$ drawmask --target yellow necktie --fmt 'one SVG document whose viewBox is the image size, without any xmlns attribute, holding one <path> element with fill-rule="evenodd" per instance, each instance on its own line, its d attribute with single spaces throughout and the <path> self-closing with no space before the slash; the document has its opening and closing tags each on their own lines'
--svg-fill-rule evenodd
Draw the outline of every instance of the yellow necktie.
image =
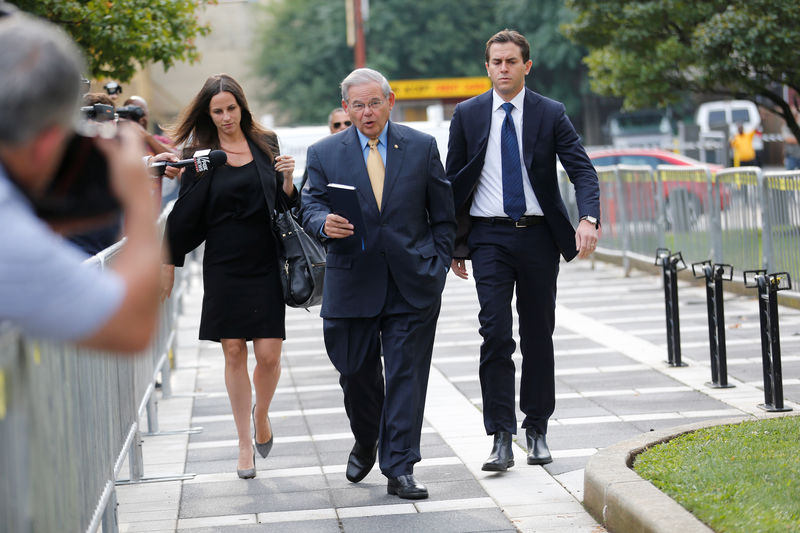
<svg viewBox="0 0 800 533">
<path fill-rule="evenodd" d="M 378 139 L 370 139 L 368 143 L 370 150 L 368 155 L 366 164 L 367 170 L 379 211 L 380 211 L 382 203 L 382 195 L 384 183 L 385 167 L 380 154 L 377 149 Z"/>
</svg>

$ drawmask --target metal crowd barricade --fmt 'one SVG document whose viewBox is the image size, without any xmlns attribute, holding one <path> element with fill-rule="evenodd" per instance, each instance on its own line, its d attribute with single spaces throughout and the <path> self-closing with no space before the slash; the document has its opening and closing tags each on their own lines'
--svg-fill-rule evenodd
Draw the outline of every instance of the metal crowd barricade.
<svg viewBox="0 0 800 533">
<path fill-rule="evenodd" d="M 644 255 L 650 255 L 654 248 L 664 247 L 664 232 L 663 199 L 659 191 L 660 185 L 657 176 L 649 166 L 618 165 L 617 170 L 618 188 L 620 204 L 624 209 L 624 219 L 627 224 L 628 244 L 625 250 Z"/>
<path fill-rule="evenodd" d="M 720 204 L 720 231 L 718 240 L 715 244 L 715 250 L 718 261 L 736 265 L 743 269 L 768 268 L 767 264 L 770 253 L 769 232 L 762 234 L 762 229 L 769 226 L 763 219 L 766 214 L 763 208 L 762 175 L 761 169 L 757 167 L 740 167 L 720 170 L 714 177 L 715 200 Z"/>
<path fill-rule="evenodd" d="M 158 433 L 155 385 L 160 374 L 164 394 L 169 395 L 170 353 L 174 353 L 177 305 L 185 282 L 178 273 L 174 295 L 162 304 L 158 332 L 148 349 L 138 356 L 118 356 L 65 344 L 26 338 L 7 325 L 0 324 L 0 476 L 0 530 L 19 532 L 80 531 L 95 532 L 101 525 L 104 532 L 117 532 L 115 485 L 126 455 L 131 462 L 131 477 L 142 478 L 140 417 L 147 411 L 149 431 Z M 118 244 L 87 262 L 102 269 L 124 244 Z M 166 211 L 160 220 L 163 228 Z"/>
<path fill-rule="evenodd" d="M 725 262 L 740 270 L 759 268 L 784 271 L 800 280 L 800 171 L 777 171 L 763 172 L 758 167 L 739 167 L 720 170 L 713 177 L 709 168 L 662 165 L 654 171 L 644 167 L 618 165 L 597 168 L 601 194 L 601 233 L 598 248 L 604 253 L 621 257 L 627 274 L 629 267 L 629 258 L 637 256 L 641 264 L 647 263 L 647 257 L 654 246 L 681 249 L 687 262 L 701 261 L 711 257 L 714 263 Z M 577 206 L 566 173 L 559 169 L 559 182 L 566 208 L 573 222 L 577 224 Z M 784 294 L 795 299 L 799 297 L 800 286 L 797 284 Z M 649 191 L 656 188 L 651 200 Z"/>
<path fill-rule="evenodd" d="M 681 250 L 686 261 L 696 261 L 712 256 L 711 219 L 713 209 L 709 200 L 712 195 L 709 169 L 705 167 L 658 165 L 657 171 L 662 187 L 662 196 L 664 200 L 664 214 L 666 230 L 666 247 Z"/>
<path fill-rule="evenodd" d="M 800 171 L 774 171 L 764 173 L 762 191 L 763 196 L 762 211 L 768 219 L 763 225 L 763 232 L 770 244 L 769 255 L 765 266 L 768 270 L 788 272 L 794 281 L 800 279 Z M 796 291 L 800 290 L 800 286 L 796 282 L 792 289 Z"/>
</svg>

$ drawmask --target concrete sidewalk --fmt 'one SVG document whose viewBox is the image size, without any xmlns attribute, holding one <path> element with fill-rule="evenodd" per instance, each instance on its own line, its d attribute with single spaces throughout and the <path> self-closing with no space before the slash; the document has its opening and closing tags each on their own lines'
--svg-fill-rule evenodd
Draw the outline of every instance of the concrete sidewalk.
<svg viewBox="0 0 800 533">
<path fill-rule="evenodd" d="M 203 426 L 202 433 L 144 437 L 145 477 L 193 472 L 192 480 L 118 486 L 120 531 L 227 531 L 250 530 L 314 532 L 397 531 L 518 531 L 572 533 L 605 531 L 582 509 L 584 465 L 597 450 L 642 433 L 698 421 L 742 415 L 763 416 L 755 404 L 763 402 L 758 308 L 754 297 L 726 295 L 729 374 L 733 389 L 709 389 L 703 384 L 710 379 L 704 289 L 681 284 L 681 333 L 685 368 L 667 368 L 663 293 L 659 277 L 640 273 L 625 279 L 619 267 L 585 261 L 562 264 L 555 336 L 557 406 L 547 436 L 555 461 L 544 467 L 526 466 L 523 431 L 515 448 L 516 466 L 504 474 L 489 474 L 479 470 L 492 445 L 483 429 L 477 365 L 479 342 L 475 285 L 451 276 L 445 290 L 433 358 L 422 439 L 422 460 L 414 471 L 430 490 L 430 499 L 413 502 L 386 495 L 386 481 L 377 468 L 359 484 L 350 484 L 343 475 L 352 440 L 336 374 L 325 353 L 318 311 L 287 310 L 287 336 L 282 359 L 283 372 L 270 413 L 276 443 L 268 459 L 257 458 L 258 475 L 254 480 L 239 480 L 236 475 L 237 440 L 223 381 L 223 357 L 219 344 L 196 341 L 202 296 L 201 281 L 195 272 L 181 318 L 176 370 L 173 374 L 173 397 L 159 401 L 161 431 Z M 785 396 L 790 407 L 800 400 L 800 312 L 781 308 Z"/>
</svg>

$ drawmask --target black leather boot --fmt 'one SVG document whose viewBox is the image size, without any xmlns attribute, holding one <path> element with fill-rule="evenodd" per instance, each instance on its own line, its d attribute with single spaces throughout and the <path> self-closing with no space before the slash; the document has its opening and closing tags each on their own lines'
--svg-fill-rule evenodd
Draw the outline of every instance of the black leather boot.
<svg viewBox="0 0 800 533">
<path fill-rule="evenodd" d="M 545 435 L 537 432 L 534 428 L 526 428 L 526 440 L 528 449 L 527 462 L 530 465 L 544 465 L 552 462 L 551 454 L 546 442 Z"/>
<path fill-rule="evenodd" d="M 490 455 L 482 467 L 482 471 L 504 472 L 514 465 L 514 461 L 512 447 L 512 437 L 510 432 L 499 431 L 494 434 L 494 441 L 492 450 Z"/>
</svg>

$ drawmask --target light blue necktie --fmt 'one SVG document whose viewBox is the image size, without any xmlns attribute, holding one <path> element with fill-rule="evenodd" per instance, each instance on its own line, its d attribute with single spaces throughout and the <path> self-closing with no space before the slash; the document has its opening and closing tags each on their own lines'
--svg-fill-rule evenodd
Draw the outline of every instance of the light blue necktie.
<svg viewBox="0 0 800 533">
<path fill-rule="evenodd" d="M 502 187 L 503 191 L 503 202 L 504 212 L 516 222 L 525 214 L 526 205 L 522 181 L 521 163 L 517 138 L 514 124 L 511 114 L 514 105 L 508 102 L 501 105 L 506 113 L 501 130 Z"/>
</svg>

